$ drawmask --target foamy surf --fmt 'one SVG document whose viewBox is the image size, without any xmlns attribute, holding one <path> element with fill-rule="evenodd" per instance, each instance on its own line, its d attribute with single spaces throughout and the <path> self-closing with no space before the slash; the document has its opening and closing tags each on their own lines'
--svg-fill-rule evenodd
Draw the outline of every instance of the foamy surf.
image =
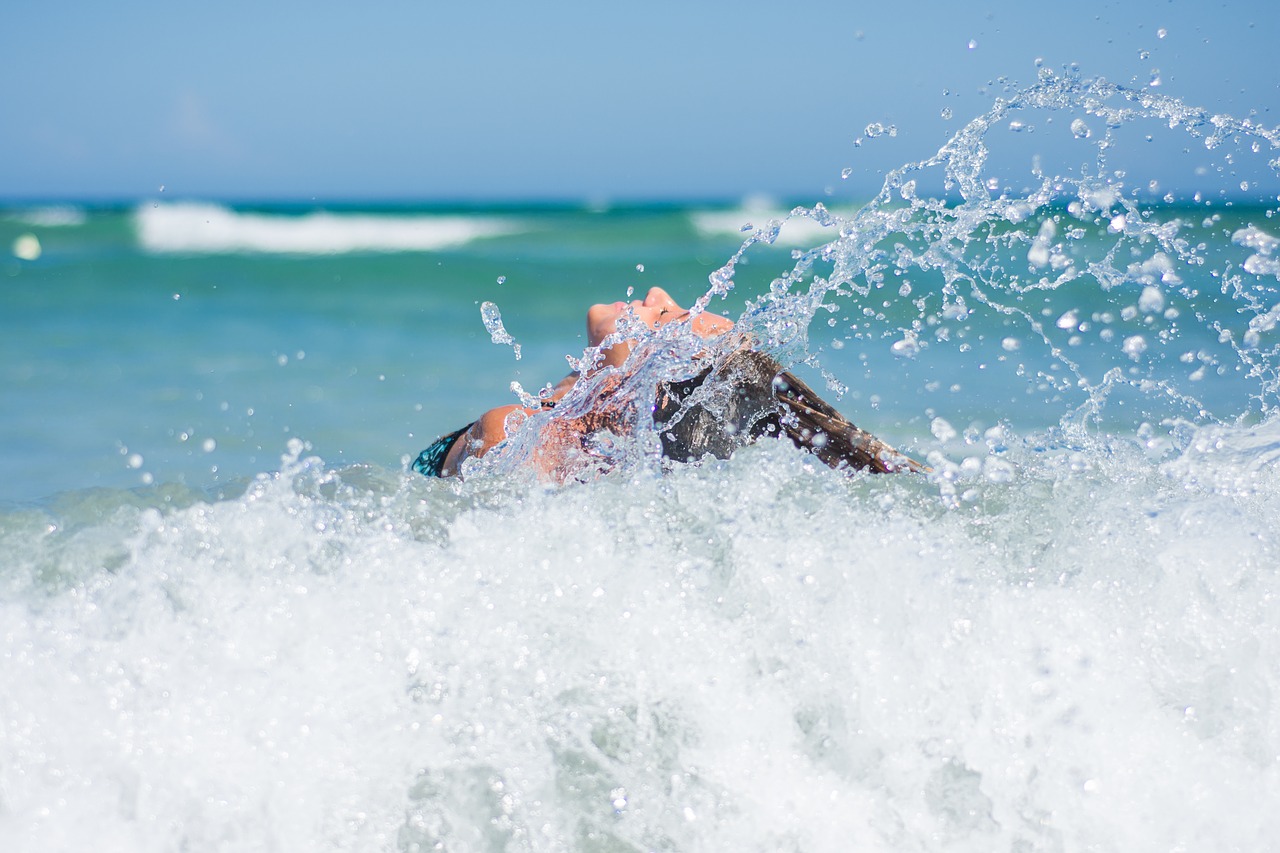
<svg viewBox="0 0 1280 853">
<path fill-rule="evenodd" d="M 695 211 L 690 214 L 690 220 L 697 233 L 706 238 L 742 238 L 744 234 L 777 226 L 773 242 L 781 246 L 811 246 L 836 239 L 840 233 L 830 222 L 822 223 L 809 218 L 791 216 L 791 211 L 780 207 L 768 198 L 747 198 L 739 207 L 727 210 L 709 210 Z"/>
<path fill-rule="evenodd" d="M 72 205 L 48 205 L 12 212 L 7 218 L 25 225 L 48 228 L 78 227 L 86 223 L 88 215 L 84 208 Z"/>
<path fill-rule="evenodd" d="M 239 212 L 219 205 L 196 203 L 144 204 L 136 209 L 135 222 L 140 245 L 148 252 L 212 254 L 244 252 L 290 254 L 340 254 L 358 252 L 435 251 L 464 245 L 476 240 L 512 234 L 525 230 L 523 225 L 511 218 L 437 215 L 388 215 L 318 212 L 296 215 Z"/>
<path fill-rule="evenodd" d="M 1280 790 L 1275 547 L 1270 528 L 1280 512 L 1280 483 L 1246 459 L 1225 461 L 1252 489 L 1205 491 L 1131 442 L 1047 452 L 1034 441 L 974 446 L 932 477 L 846 477 L 781 444 L 753 447 L 726 462 L 679 468 L 664 478 L 612 477 L 552 492 L 491 482 L 466 488 L 361 466 L 331 471 L 295 443 L 278 474 L 259 476 L 234 498 L 124 493 L 69 496 L 63 514 L 7 518 L 6 543 L 36 562 L 7 577 L 0 701 L 0 846 L 12 850 L 330 849 L 459 850 L 1167 850 L 1197 838 L 1217 849 L 1263 850 L 1280 829 L 1271 801 Z"/>
<path fill-rule="evenodd" d="M 1144 92 L 1049 75 L 973 120 L 936 156 L 891 173 L 880 199 L 843 218 L 819 206 L 751 225 L 743 249 L 713 274 L 707 299 L 750 287 L 740 326 L 759 347 L 828 367 L 830 391 L 855 383 L 845 408 L 932 465 L 930 475 L 877 477 L 833 471 L 782 442 L 763 442 L 701 465 L 619 464 L 587 481 L 549 490 L 500 465 L 459 485 L 365 463 L 334 468 L 295 440 L 276 471 L 222 483 L 215 495 L 177 484 L 173 465 L 122 441 L 118 460 L 146 487 L 65 492 L 41 504 L 0 508 L 0 849 L 624 851 L 1072 851 L 1267 850 L 1280 835 L 1280 545 L 1273 202 L 1233 208 L 1142 201 L 1118 180 L 1110 128 L 1141 122 L 1225 157 L 1227 174 L 1280 146 L 1274 133 Z M 542 347 L 473 290 L 475 272 L 498 262 L 472 254 L 459 281 L 403 295 L 420 274 L 412 257 L 362 294 L 371 321 L 350 323 L 351 292 L 328 280 L 360 262 L 238 263 L 234 280 L 178 290 L 187 266 L 219 276 L 219 262 L 108 264 L 113 248 L 66 273 L 32 264 L 21 359 L 61 335 L 43 375 L 85 415 L 120 409 L 120 386 L 90 371 L 102 355 L 134 352 L 157 322 L 183 323 L 162 357 L 196 363 L 196 381 L 116 367 L 150 391 L 171 387 L 205 405 L 172 410 L 138 397 L 130 413 L 229 470 L 234 440 L 284 441 L 255 407 L 324 390 L 324 414 L 289 417 L 287 435 L 353 423 L 390 397 L 409 410 L 423 386 L 382 380 L 453 364 L 466 345 L 443 301 L 466 302 L 481 342 L 525 343 L 522 369 Z M 1038 173 L 1030 190 L 1001 189 L 989 169 L 1020 170 L 985 144 L 1035 111 L 1050 111 L 1086 163 L 1082 173 Z M 752 284 L 743 259 L 802 221 L 831 224 L 780 276 Z M 565 269 L 591 282 L 635 266 L 612 254 L 593 266 L 561 256 L 527 301 L 563 320 L 585 299 L 554 302 Z M 46 290 L 120 337 L 76 339 L 43 320 Z M 277 386 L 209 357 L 227 339 L 237 359 L 256 348 L 286 380 Z M 453 392 L 424 396 L 411 418 L 473 416 Z M 381 443 L 410 453 L 425 443 L 396 429 Z M 623 463 L 645 449 L 621 437 L 608 448 Z M 691 350 L 654 335 L 659 350 L 683 363 Z M 960 188 L 960 204 L 921 190 L 931 184 Z M 248 316 L 267 317 L 268 336 L 244 335 Z M 100 286 L 54 291 L 68 278 Z M 236 286 L 264 302 L 228 300 Z"/>
</svg>

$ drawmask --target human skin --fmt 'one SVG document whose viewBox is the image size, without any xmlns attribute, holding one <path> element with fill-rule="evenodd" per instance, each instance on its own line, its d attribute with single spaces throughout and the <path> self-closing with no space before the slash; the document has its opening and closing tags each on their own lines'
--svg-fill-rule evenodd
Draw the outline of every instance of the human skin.
<svg viewBox="0 0 1280 853">
<path fill-rule="evenodd" d="M 681 306 L 662 288 L 652 287 L 643 300 L 595 304 L 588 309 L 586 317 L 588 346 L 597 347 L 617 331 L 618 322 L 631 311 L 640 322 L 653 329 L 687 317 L 690 312 Z M 457 476 L 465 459 L 482 456 L 506 438 L 508 418 L 514 413 L 535 414 L 539 409 L 513 405 L 504 405 L 487 411 L 453 444 L 441 469 L 442 477 Z M 702 312 L 692 319 L 691 328 L 699 337 L 710 338 L 731 330 L 734 323 L 723 316 Z M 607 367 L 621 367 L 629 357 L 634 341 L 622 341 L 602 351 L 597 370 Z M 558 401 L 572 389 L 580 377 L 579 373 L 571 373 L 555 384 L 547 401 Z"/>
</svg>

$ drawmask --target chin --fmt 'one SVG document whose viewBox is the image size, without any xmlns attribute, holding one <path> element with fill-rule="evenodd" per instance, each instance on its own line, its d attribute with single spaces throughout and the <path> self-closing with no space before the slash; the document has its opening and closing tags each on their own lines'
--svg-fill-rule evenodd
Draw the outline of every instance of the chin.
<svg viewBox="0 0 1280 853">
<path fill-rule="evenodd" d="M 588 309 L 586 320 L 588 338 L 590 345 L 597 345 L 609 334 L 616 330 L 616 322 L 627 305 L 621 302 L 616 302 L 611 304 L 595 304 Z"/>
</svg>

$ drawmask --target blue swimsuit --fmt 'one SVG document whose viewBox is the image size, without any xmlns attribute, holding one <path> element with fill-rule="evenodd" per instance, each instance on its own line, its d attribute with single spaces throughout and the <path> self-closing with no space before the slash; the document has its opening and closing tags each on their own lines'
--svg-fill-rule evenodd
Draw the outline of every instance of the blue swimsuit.
<svg viewBox="0 0 1280 853">
<path fill-rule="evenodd" d="M 443 477 L 443 468 L 447 455 L 454 445 L 474 424 L 473 422 L 452 433 L 439 438 L 426 449 L 421 452 L 411 466 L 413 470 L 426 476 L 435 477 Z"/>
</svg>

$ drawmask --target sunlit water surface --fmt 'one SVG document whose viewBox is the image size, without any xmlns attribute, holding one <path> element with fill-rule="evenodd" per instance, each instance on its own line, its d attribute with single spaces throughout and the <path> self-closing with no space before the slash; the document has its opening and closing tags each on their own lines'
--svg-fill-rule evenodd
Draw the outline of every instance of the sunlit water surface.
<svg viewBox="0 0 1280 853">
<path fill-rule="evenodd" d="M 1244 160 L 1276 156 L 1270 131 L 1143 93 L 1048 74 L 968 124 L 940 154 L 888 176 L 880 199 L 844 210 L 468 211 L 287 214 L 161 204 L 126 213 L 17 212 L 2 224 L 14 245 L 5 372 L 8 489 L 0 527 L 0 850 L 149 850 L 1266 850 L 1280 837 L 1280 542 L 1280 421 L 1276 417 L 1277 244 L 1269 200 L 1225 204 L 1220 195 L 1168 200 L 1107 160 L 1130 132 L 1152 132 L 1227 158 L 1215 177 L 1236 182 Z M 696 274 L 710 283 L 705 306 L 734 314 L 757 345 L 808 372 L 854 419 L 933 465 L 930 476 L 851 477 L 777 442 L 664 473 L 639 438 L 611 474 L 557 487 L 533 481 L 510 454 L 492 456 L 465 485 L 416 477 L 403 466 L 428 440 L 503 397 L 513 375 L 527 394 L 560 372 L 583 305 Z M 1049 116 L 1088 153 L 1086 168 L 1062 169 L 998 153 L 1008 138 L 1033 146 Z M 105 313 L 55 312 L 40 294 L 61 289 Z M 657 356 L 634 369 L 638 389 L 677 370 Z M 648 351 L 692 355 L 697 344 L 673 331 Z"/>
</svg>

